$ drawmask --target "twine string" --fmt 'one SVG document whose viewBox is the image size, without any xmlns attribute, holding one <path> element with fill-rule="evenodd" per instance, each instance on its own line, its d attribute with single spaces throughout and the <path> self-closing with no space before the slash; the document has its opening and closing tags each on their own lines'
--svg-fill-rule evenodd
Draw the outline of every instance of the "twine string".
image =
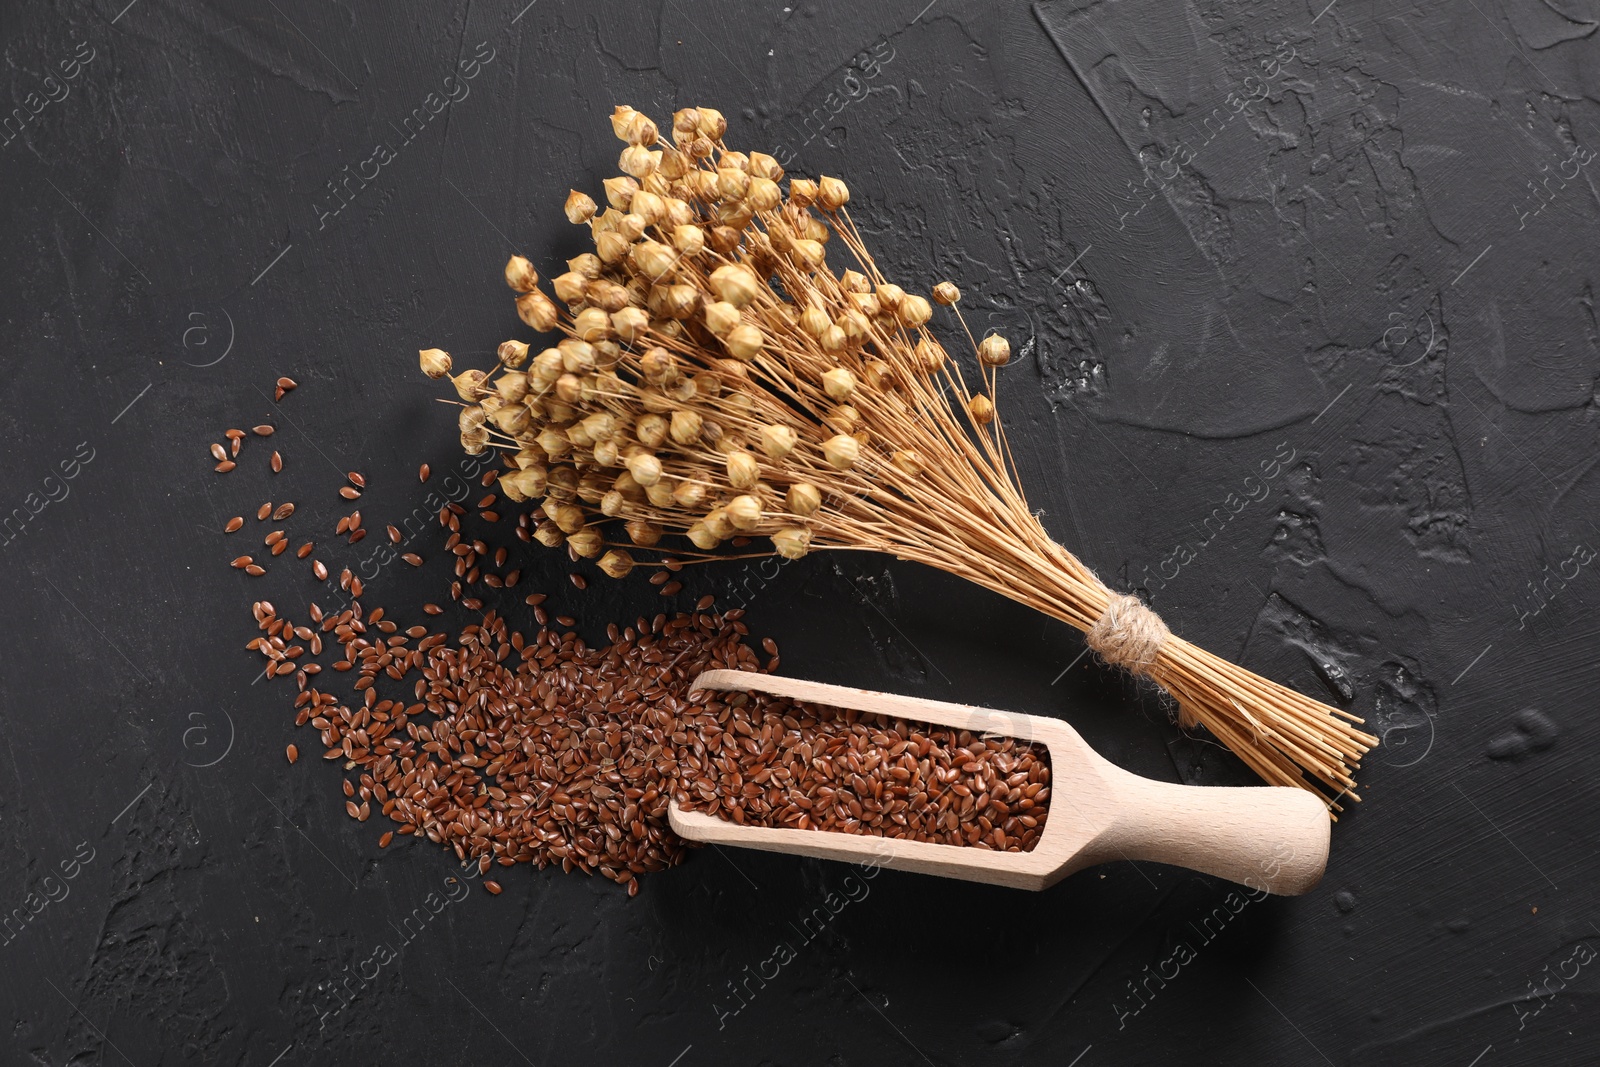
<svg viewBox="0 0 1600 1067">
<path fill-rule="evenodd" d="M 1086 644 L 1106 663 L 1123 668 L 1138 676 L 1147 677 L 1161 685 L 1161 680 L 1156 674 L 1159 655 L 1171 634 L 1161 617 L 1136 596 L 1111 593 L 1106 608 L 1085 634 Z M 1195 725 L 1193 713 L 1178 700 L 1178 717 L 1180 725 L 1189 728 Z"/>
</svg>

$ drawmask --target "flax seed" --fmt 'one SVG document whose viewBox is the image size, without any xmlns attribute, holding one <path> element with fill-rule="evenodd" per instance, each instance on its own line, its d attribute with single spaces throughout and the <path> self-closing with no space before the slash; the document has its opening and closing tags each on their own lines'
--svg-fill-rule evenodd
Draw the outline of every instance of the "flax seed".
<svg viewBox="0 0 1600 1067">
<path fill-rule="evenodd" d="M 264 424 L 252 427 L 252 432 L 259 436 L 270 436 L 276 431 L 274 426 Z"/>
<path fill-rule="evenodd" d="M 237 465 L 232 459 L 225 460 L 215 465 L 214 470 L 220 473 L 226 473 L 235 469 Z"/>
<path fill-rule="evenodd" d="M 224 529 L 224 533 L 232 533 L 237 531 L 242 528 L 244 521 L 241 516 L 235 516 L 228 521 Z"/>
<path fill-rule="evenodd" d="M 293 515 L 295 511 L 295 505 L 292 503 L 284 503 L 276 508 L 272 514 L 273 521 L 281 521 Z"/>
<path fill-rule="evenodd" d="M 297 558 L 304 559 L 308 557 L 314 549 L 314 544 L 311 542 L 306 542 L 299 547 L 296 552 Z"/>
<path fill-rule="evenodd" d="M 405 553 L 400 557 L 406 562 L 414 567 L 420 567 L 423 563 L 423 559 L 418 555 L 414 553 Z"/>
<path fill-rule="evenodd" d="M 355 471 L 347 472 L 347 478 L 355 487 L 363 489 L 366 487 L 366 481 L 363 475 Z"/>
<path fill-rule="evenodd" d="M 386 526 L 386 532 L 392 544 L 400 544 L 402 540 L 401 532 L 391 524 Z"/>
<path fill-rule="evenodd" d="M 250 564 L 244 568 L 245 572 L 251 576 L 260 576 L 266 573 L 265 569 L 259 565 L 255 564 Z"/>
<path fill-rule="evenodd" d="M 359 498 L 361 494 L 360 491 L 350 486 L 346 486 L 339 489 L 339 495 L 347 500 L 354 500 Z"/>
<path fill-rule="evenodd" d="M 220 463 L 228 458 L 226 450 L 221 444 L 214 443 L 210 445 L 210 452 L 214 459 Z"/>
<path fill-rule="evenodd" d="M 299 753 L 297 746 L 291 743 L 286 748 L 286 753 L 287 761 L 292 765 L 297 761 Z"/>
<path fill-rule="evenodd" d="M 419 481 L 424 482 L 428 481 L 431 474 L 431 468 L 429 464 L 424 463 L 419 466 Z"/>
<path fill-rule="evenodd" d="M 248 555 L 241 555 L 233 560 L 230 565 L 237 569 L 242 569 L 253 562 L 252 557 Z"/>
<path fill-rule="evenodd" d="M 283 465 L 283 461 L 280 452 L 274 451 L 271 456 L 270 461 L 271 468 L 274 473 L 278 473 L 282 471 Z"/>
<path fill-rule="evenodd" d="M 312 565 L 312 570 L 315 577 L 318 581 L 325 581 L 328 577 L 328 571 L 325 565 L 319 560 L 313 560 Z"/>
<path fill-rule="evenodd" d="M 297 382 L 288 377 L 281 377 L 277 379 L 276 386 L 285 392 L 291 391 L 297 387 Z"/>
</svg>

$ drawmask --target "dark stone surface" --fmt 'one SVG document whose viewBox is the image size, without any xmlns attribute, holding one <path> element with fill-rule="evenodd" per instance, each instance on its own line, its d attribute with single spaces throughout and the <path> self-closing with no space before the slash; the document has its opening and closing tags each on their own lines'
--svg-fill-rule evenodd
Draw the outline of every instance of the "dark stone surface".
<svg viewBox="0 0 1600 1067">
<path fill-rule="evenodd" d="M 102 0 L 6 6 L 3 317 L 3 497 L 0 844 L 2 1061 L 21 1064 L 635 1063 L 640 1064 L 1543 1064 L 1593 1062 L 1600 981 L 1594 759 L 1597 334 L 1593 290 L 1598 7 L 1588 0 L 1468 4 L 1057 2 L 816 3 L 371 5 Z M 980 326 L 1004 328 L 1022 353 L 1000 388 L 1025 481 L 1050 530 L 1119 588 L 1143 590 L 1185 637 L 1366 716 L 1384 742 L 1362 776 L 1366 801 L 1338 825 L 1327 879 L 1307 897 L 1230 907 L 1229 885 L 1157 866 L 1107 865 L 1036 895 L 884 872 L 809 942 L 796 931 L 851 871 L 777 856 L 702 851 L 631 899 L 602 880 L 515 869 L 405 934 L 400 925 L 456 872 L 424 841 L 376 850 L 377 827 L 346 818 L 331 766 L 282 761 L 293 732 L 285 687 L 255 684 L 248 601 L 264 593 L 298 611 L 312 587 L 296 567 L 255 582 L 226 568 L 225 518 L 290 492 L 303 506 L 290 529 L 325 539 L 343 470 L 366 471 L 370 529 L 418 508 L 417 462 L 452 470 L 458 449 L 413 353 L 436 343 L 470 362 L 522 330 L 498 274 L 512 250 L 548 265 L 580 248 L 558 210 L 569 184 L 596 189 L 618 154 L 605 118 L 616 101 L 656 114 L 696 102 L 721 106 L 739 147 L 783 146 L 797 171 L 842 173 L 884 269 L 913 287 L 953 278 Z M 811 557 L 749 596 L 752 628 L 782 642 L 786 673 L 1065 717 L 1112 760 L 1148 776 L 1210 784 L 1248 780 L 1224 751 L 1178 734 L 1155 698 L 1094 665 L 1071 630 L 944 576 L 877 559 Z M 571 594 L 563 557 L 530 554 L 526 586 L 548 589 L 593 629 L 662 605 L 642 579 Z M 259 449 L 226 480 L 210 472 L 205 443 L 272 415 L 289 468 L 272 481 Z M 441 573 L 397 568 L 374 580 L 371 599 L 400 607 L 436 598 Z M 323 1019 L 328 989 L 384 944 L 398 951 L 342 1013 Z M 738 1010 L 730 992 L 787 940 L 798 955 Z M 681 601 L 740 582 L 735 565 L 694 575 Z M 345 205 L 327 184 L 378 167 Z M 281 407 L 268 394 L 279 373 L 302 383 Z"/>
</svg>

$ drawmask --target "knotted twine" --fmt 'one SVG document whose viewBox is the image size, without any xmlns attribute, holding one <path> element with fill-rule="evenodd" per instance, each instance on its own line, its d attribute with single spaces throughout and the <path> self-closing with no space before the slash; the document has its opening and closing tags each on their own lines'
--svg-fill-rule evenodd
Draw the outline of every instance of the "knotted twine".
<svg viewBox="0 0 1600 1067">
<path fill-rule="evenodd" d="M 1086 644 L 1106 663 L 1126 669 L 1135 675 L 1150 678 L 1159 685 L 1161 681 L 1156 675 L 1158 656 L 1171 633 L 1163 620 L 1136 596 L 1119 594 L 1109 591 L 1107 607 L 1085 634 Z M 1196 722 L 1188 710 L 1179 701 L 1178 717 L 1181 727 L 1192 728 Z"/>
</svg>

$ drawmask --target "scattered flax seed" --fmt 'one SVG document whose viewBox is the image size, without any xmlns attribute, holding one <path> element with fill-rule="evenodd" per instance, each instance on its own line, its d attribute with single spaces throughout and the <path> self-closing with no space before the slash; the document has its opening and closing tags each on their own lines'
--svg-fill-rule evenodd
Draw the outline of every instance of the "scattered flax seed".
<svg viewBox="0 0 1600 1067">
<path fill-rule="evenodd" d="M 232 441 L 240 441 L 244 436 L 244 431 L 231 428 L 225 431 L 225 437 Z"/>
<path fill-rule="evenodd" d="M 1048 812 L 1050 773 L 1046 752 L 1016 741 L 754 694 L 687 691 L 703 669 L 758 667 L 738 611 L 673 615 L 607 629 L 609 645 L 591 648 L 573 631 L 513 632 L 492 610 L 454 636 L 415 626 L 403 630 L 376 610 L 363 619 L 359 601 L 318 624 L 339 639 L 344 656 L 333 669 L 354 674 L 355 700 L 307 687 L 295 696 L 296 724 L 318 731 L 326 758 L 357 774 L 342 779 L 347 814 L 360 821 L 380 814 L 394 825 L 378 841 L 386 849 L 396 833 L 425 837 L 476 864 L 480 874 L 521 862 L 599 874 L 636 894 L 640 875 L 682 863 L 691 846 L 670 831 L 666 812 L 672 803 L 741 824 L 914 839 L 998 851 L 1026 851 L 1036 844 Z M 295 675 L 301 633 L 258 602 L 255 619 L 265 636 L 253 643 L 272 676 Z"/>
<path fill-rule="evenodd" d="M 503 890 L 501 886 L 497 881 L 491 880 L 486 880 L 482 883 L 485 890 L 494 895 L 500 895 Z"/>
<path fill-rule="evenodd" d="M 299 753 L 297 746 L 291 743 L 287 745 L 286 750 L 287 761 L 292 765 L 297 761 Z"/>
<path fill-rule="evenodd" d="M 271 436 L 275 431 L 275 427 L 265 424 L 252 427 L 252 432 L 257 435 L 262 437 Z"/>
<path fill-rule="evenodd" d="M 350 514 L 350 527 L 352 530 L 361 528 L 361 512 L 358 508 Z"/>
<path fill-rule="evenodd" d="M 280 505 L 273 511 L 272 515 L 273 521 L 281 521 L 293 515 L 295 511 L 295 504 L 291 503 L 285 503 Z"/>
<path fill-rule="evenodd" d="M 238 531 L 242 526 L 245 520 L 240 516 L 235 516 L 228 521 L 224 529 L 224 533 L 232 533 Z"/>
<path fill-rule="evenodd" d="M 363 475 L 355 471 L 351 471 L 346 473 L 348 479 L 355 487 L 364 489 L 366 486 L 366 481 Z"/>
<path fill-rule="evenodd" d="M 214 471 L 221 473 L 226 473 L 235 469 L 237 465 L 233 460 L 229 459 L 216 464 Z"/>
<path fill-rule="evenodd" d="M 317 580 L 322 581 L 327 580 L 329 572 L 324 564 L 319 560 L 314 560 L 312 564 L 312 571 Z"/>
<path fill-rule="evenodd" d="M 274 473 L 278 473 L 282 471 L 283 465 L 283 461 L 280 452 L 273 451 L 270 461 L 271 468 Z"/>
<path fill-rule="evenodd" d="M 714 604 L 715 600 L 714 595 L 707 594 L 698 601 L 695 610 L 703 612 L 710 608 Z"/>
<path fill-rule="evenodd" d="M 400 557 L 406 562 L 414 567 L 420 567 L 423 563 L 423 558 L 414 553 L 405 553 Z"/>
<path fill-rule="evenodd" d="M 266 573 L 265 569 L 259 565 L 255 564 L 250 564 L 244 568 L 246 573 L 251 576 L 260 576 Z"/>
<path fill-rule="evenodd" d="M 349 500 L 354 500 L 359 498 L 361 494 L 359 490 L 349 486 L 340 487 L 339 493 L 342 498 Z"/>
<path fill-rule="evenodd" d="M 431 474 L 431 468 L 429 464 L 425 463 L 420 465 L 418 474 L 420 482 L 427 482 Z"/>
<path fill-rule="evenodd" d="M 262 521 L 267 519 L 273 509 L 273 505 L 269 502 L 261 505 L 257 512 L 257 520 Z"/>
<path fill-rule="evenodd" d="M 237 457 L 241 449 L 242 442 L 240 438 L 233 438 L 230 442 L 230 457 Z"/>
<path fill-rule="evenodd" d="M 347 590 L 349 589 L 353 576 L 351 571 L 347 568 L 342 568 L 339 580 L 341 588 Z"/>
<path fill-rule="evenodd" d="M 233 560 L 230 565 L 234 568 L 241 570 L 253 562 L 252 557 L 248 555 L 241 555 Z"/>
<path fill-rule="evenodd" d="M 349 544 L 354 544 L 365 538 L 368 532 L 364 529 L 357 529 L 352 532 L 349 539 Z"/>
<path fill-rule="evenodd" d="M 426 614 L 433 615 L 437 615 L 442 614 L 443 608 L 437 604 L 429 602 L 423 605 L 423 610 Z"/>
<path fill-rule="evenodd" d="M 296 553 L 297 558 L 304 559 L 308 557 L 314 549 L 314 544 L 308 541 L 300 546 Z"/>
<path fill-rule="evenodd" d="M 360 598 L 364 593 L 364 586 L 360 578 L 352 578 L 350 582 L 349 590 L 354 598 Z"/>
<path fill-rule="evenodd" d="M 386 527 L 386 531 L 390 541 L 394 544 L 400 544 L 402 540 L 401 532 L 397 528 L 391 524 Z"/>
<path fill-rule="evenodd" d="M 226 450 L 221 444 L 213 443 L 210 447 L 210 451 L 215 460 L 221 462 L 228 458 Z"/>
<path fill-rule="evenodd" d="M 569 580 L 574 587 L 581 591 L 587 589 L 587 580 L 581 573 L 569 573 Z"/>
<path fill-rule="evenodd" d="M 271 555 L 275 557 L 282 554 L 288 548 L 288 543 L 287 538 L 279 541 L 272 546 Z"/>
<path fill-rule="evenodd" d="M 281 540 L 286 539 L 286 532 L 280 529 L 271 531 L 265 536 L 263 543 L 269 547 Z"/>
<path fill-rule="evenodd" d="M 278 388 L 286 392 L 291 391 L 297 387 L 297 382 L 288 377 L 279 377 L 276 384 Z"/>
<path fill-rule="evenodd" d="M 660 595 L 665 596 L 674 596 L 681 591 L 683 587 L 680 581 L 675 580 L 667 583 L 660 588 Z"/>
<path fill-rule="evenodd" d="M 336 526 L 336 535 L 344 535 L 351 527 L 349 516 L 345 516 L 340 519 Z"/>
</svg>

